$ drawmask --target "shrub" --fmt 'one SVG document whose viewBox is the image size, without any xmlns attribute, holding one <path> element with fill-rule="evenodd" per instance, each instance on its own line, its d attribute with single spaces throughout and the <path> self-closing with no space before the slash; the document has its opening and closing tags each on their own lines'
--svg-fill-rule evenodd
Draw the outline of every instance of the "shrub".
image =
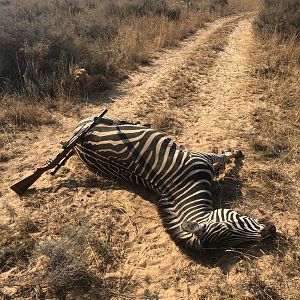
<svg viewBox="0 0 300 300">
<path fill-rule="evenodd" d="M 35 242 L 29 234 L 23 233 L 14 233 L 9 230 L 2 234 L 0 238 L 0 268 L 2 272 L 6 271 L 20 263 L 24 262 L 28 262 L 28 261 L 31 256 L 35 246 Z"/>
<path fill-rule="evenodd" d="M 26 100 L 20 99 L 16 97 L 11 97 L 7 96 L 0 103 L 1 107 L 0 116 L 0 124 L 2 128 L 19 126 L 17 127 L 22 128 L 28 128 L 28 126 L 32 126 L 55 123 L 50 113 L 41 105 L 37 106 L 36 103 Z M 0 147 L 1 145 L 1 138 L 0 136 Z"/>
<path fill-rule="evenodd" d="M 255 27 L 258 32 L 263 35 L 269 36 L 275 33 L 279 35 L 281 38 L 286 39 L 295 34 L 298 39 L 300 38 L 300 0 L 265 0 L 262 8 L 255 23 Z"/>
<path fill-rule="evenodd" d="M 166 46 L 172 45 L 179 39 L 192 32 L 204 22 L 210 19 L 209 4 L 212 0 L 196 1 L 188 1 L 192 5 L 186 6 L 181 1 L 161 0 L 127 0 L 123 1 L 111 0 L 94 1 L 90 0 L 46 0 L 42 1 L 34 0 L 6 0 L 0 2 L 0 77 L 9 79 L 11 83 L 9 90 L 23 93 L 31 98 L 38 99 L 47 97 L 58 98 L 62 96 L 72 97 L 79 93 L 74 87 L 72 75 L 72 70 L 77 67 L 84 67 L 91 74 L 96 73 L 108 76 L 115 76 L 119 74 L 124 74 L 123 70 L 134 67 L 136 63 L 147 61 L 152 52 Z M 7 88 L 2 83 L 0 91 Z"/>
<path fill-rule="evenodd" d="M 46 241 L 35 248 L 35 255 L 37 258 L 44 257 L 48 257 L 46 271 L 43 277 L 39 278 L 41 282 L 45 282 L 57 296 L 61 296 L 70 291 L 87 291 L 94 285 L 100 285 L 104 282 L 102 277 L 111 267 L 115 267 L 119 265 L 121 257 L 117 251 L 112 249 L 112 244 L 108 241 L 101 240 L 90 232 L 88 225 L 70 224 L 70 226 L 62 228 L 60 233 L 60 237 L 50 241 Z"/>
</svg>

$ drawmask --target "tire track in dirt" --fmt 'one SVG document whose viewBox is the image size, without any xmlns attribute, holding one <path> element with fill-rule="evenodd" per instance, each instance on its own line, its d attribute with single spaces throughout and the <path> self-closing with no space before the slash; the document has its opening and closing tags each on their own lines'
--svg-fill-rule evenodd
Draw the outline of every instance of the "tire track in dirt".
<svg viewBox="0 0 300 300">
<path fill-rule="evenodd" d="M 203 102 L 199 110 L 199 103 L 194 102 L 190 108 L 194 113 L 194 119 L 199 118 L 194 122 L 187 123 L 182 134 L 183 137 L 189 137 L 184 141 L 190 149 L 207 150 L 217 145 L 222 148 L 230 147 L 235 148 L 247 149 L 247 140 L 245 140 L 245 136 L 253 132 L 254 128 L 251 119 L 253 115 L 254 111 L 257 107 L 257 103 L 253 101 L 253 94 L 249 87 L 251 80 L 250 74 L 249 53 L 253 42 L 252 29 L 252 25 L 248 18 L 241 21 L 230 37 L 225 51 L 219 56 L 207 77 L 201 80 L 202 89 L 198 96 Z"/>
<path fill-rule="evenodd" d="M 140 67 L 137 71 L 130 75 L 128 80 L 107 96 L 110 100 L 114 102 L 109 109 L 113 114 L 122 119 L 127 119 L 136 121 L 137 116 L 140 119 L 144 117 L 148 117 L 149 111 L 159 110 L 161 109 L 153 106 L 157 103 L 157 99 L 162 99 L 166 101 L 166 94 L 173 93 L 174 81 L 176 76 L 180 76 L 181 70 L 190 65 L 190 60 L 194 53 L 198 53 L 204 47 L 211 36 L 227 25 L 235 22 L 242 16 L 233 16 L 220 19 L 211 24 L 208 24 L 206 28 L 200 30 L 194 35 L 182 42 L 179 49 L 173 49 L 165 50 L 157 54 L 158 57 L 148 66 Z M 190 82 L 198 83 L 190 72 L 189 74 Z"/>
<path fill-rule="evenodd" d="M 246 90 L 249 83 L 248 64 L 248 53 L 252 38 L 251 27 L 251 20 L 235 16 L 218 20 L 182 43 L 180 49 L 166 50 L 151 66 L 143 67 L 115 90 L 106 94 L 101 100 L 109 99 L 112 103 L 108 106 L 110 115 L 129 120 L 154 121 L 157 115 L 164 117 L 170 114 L 182 128 L 180 134 L 174 138 L 188 149 L 198 151 L 207 150 L 217 145 L 221 147 L 246 147 L 245 133 L 249 134 L 253 129 L 251 125 L 250 117 L 256 104 L 250 100 L 252 95 Z M 25 199 L 26 205 L 10 191 L 5 190 L 2 195 L 4 200 L 14 206 L 17 215 L 25 212 L 45 221 L 44 234 L 48 235 L 57 232 L 53 225 L 58 220 L 67 223 L 69 214 L 76 209 L 97 226 L 104 217 L 114 218 L 113 214 L 105 216 L 105 204 L 112 203 L 125 212 L 118 220 L 119 226 L 127 234 L 124 248 L 127 258 L 118 271 L 105 274 L 105 280 L 128 278 L 128 285 L 134 285 L 133 299 L 197 299 L 218 282 L 221 285 L 232 279 L 229 272 L 226 278 L 219 268 L 213 268 L 191 262 L 173 242 L 165 231 L 154 205 L 132 191 L 110 184 L 98 186 L 81 185 L 82 178 L 86 173 L 79 168 L 83 166 L 76 163 L 72 158 L 60 176 L 50 180 L 48 176 L 42 177 L 34 186 L 42 193 L 32 195 Z M 67 136 L 78 120 L 66 117 L 60 121 L 65 133 L 57 134 L 58 128 L 43 127 L 40 132 L 28 137 L 31 145 L 23 145 L 23 155 L 15 161 L 10 171 L 3 173 L 6 179 L 14 180 L 24 176 L 23 171 L 38 165 L 35 153 L 39 153 L 41 162 L 53 152 L 55 142 Z M 88 107 L 84 114 L 88 116 L 98 113 L 101 107 Z M 116 291 L 116 299 L 122 299 L 124 288 Z M 210 43 L 217 36 L 223 39 L 220 45 Z M 51 142 L 49 151 L 49 139 L 53 135 L 56 140 Z M 3 223 L 10 223 L 12 217 L 8 216 Z M 75 187 L 71 184 L 74 180 L 79 184 Z M 30 202 L 38 202 L 38 205 L 30 206 Z M 228 45 L 223 50 L 223 44 L 227 41 Z M 6 209 L 2 208 L 3 214 L 7 215 Z"/>
</svg>

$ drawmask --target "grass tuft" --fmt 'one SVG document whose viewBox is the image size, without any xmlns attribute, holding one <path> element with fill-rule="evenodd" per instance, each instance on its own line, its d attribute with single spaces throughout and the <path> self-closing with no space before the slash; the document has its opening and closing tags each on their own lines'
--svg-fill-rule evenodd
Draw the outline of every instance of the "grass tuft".
<svg viewBox="0 0 300 300">
<path fill-rule="evenodd" d="M 0 268 L 1 272 L 5 272 L 18 265 L 21 265 L 27 263 L 32 255 L 35 247 L 36 242 L 30 235 L 19 232 L 13 233 L 8 229 L 5 234 L 1 234 L 0 243 Z"/>
<path fill-rule="evenodd" d="M 153 123 L 152 125 L 156 130 L 174 135 L 177 135 L 181 133 L 182 128 L 182 124 L 175 118 L 168 116 L 168 114 L 164 114 L 160 115 L 157 115 L 153 117 Z"/>
<path fill-rule="evenodd" d="M 278 300 L 282 299 L 275 289 L 269 286 L 262 280 L 257 276 L 254 276 L 249 282 L 247 285 L 247 288 L 254 296 L 249 299 L 267 300 L 270 299 L 274 300 Z"/>
<path fill-rule="evenodd" d="M 115 267 L 119 263 L 121 258 L 108 241 L 100 240 L 91 233 L 87 225 L 83 224 L 84 220 L 79 220 L 77 224 L 71 224 L 67 227 L 61 229 L 59 237 L 50 241 L 46 241 L 36 248 L 35 253 L 36 257 L 48 257 L 45 276 L 40 279 L 41 283 L 46 281 L 47 285 L 53 291 L 56 296 L 61 297 L 67 293 L 76 291 L 81 292 L 87 292 L 91 287 L 96 285 L 100 287 L 103 283 L 101 277 L 104 274 L 109 270 Z"/>
</svg>

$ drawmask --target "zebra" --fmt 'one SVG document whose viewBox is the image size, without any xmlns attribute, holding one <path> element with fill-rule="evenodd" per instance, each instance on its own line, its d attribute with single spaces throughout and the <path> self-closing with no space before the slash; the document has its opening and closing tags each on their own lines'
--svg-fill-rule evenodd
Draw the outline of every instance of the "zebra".
<svg viewBox="0 0 300 300">
<path fill-rule="evenodd" d="M 213 209 L 211 186 L 217 166 L 226 164 L 233 158 L 239 158 L 243 153 L 239 150 L 229 150 L 222 154 L 195 152 L 186 151 L 177 146 L 175 142 L 164 134 L 144 125 L 131 123 L 109 118 L 103 118 L 99 124 L 92 128 L 84 138 L 81 143 L 76 145 L 75 152 L 84 163 L 95 173 L 124 180 L 143 187 L 160 195 L 157 205 L 166 230 L 176 243 L 182 244 L 192 250 L 200 251 L 212 247 L 222 248 L 235 247 L 248 242 L 258 243 L 270 236 L 274 236 L 276 229 L 272 222 L 261 221 L 242 215 L 231 209 Z M 92 122 L 92 119 L 85 119 L 78 124 L 76 131 Z"/>
</svg>

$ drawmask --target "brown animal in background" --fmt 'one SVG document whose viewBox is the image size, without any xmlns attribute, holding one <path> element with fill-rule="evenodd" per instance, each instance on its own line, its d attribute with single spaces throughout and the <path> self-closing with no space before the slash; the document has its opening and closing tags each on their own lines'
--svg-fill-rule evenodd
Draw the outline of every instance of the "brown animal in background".
<svg viewBox="0 0 300 300">
<path fill-rule="evenodd" d="M 9 78 L 0 76 L 0 92 L 8 91 L 11 85 L 11 80 Z"/>
<path fill-rule="evenodd" d="M 81 90 L 89 92 L 94 92 L 104 90 L 110 87 L 108 81 L 105 76 L 104 76 L 100 74 L 89 75 L 87 71 L 85 69 L 81 68 L 82 69 L 76 69 L 74 72 L 74 77 L 77 84 Z"/>
</svg>

